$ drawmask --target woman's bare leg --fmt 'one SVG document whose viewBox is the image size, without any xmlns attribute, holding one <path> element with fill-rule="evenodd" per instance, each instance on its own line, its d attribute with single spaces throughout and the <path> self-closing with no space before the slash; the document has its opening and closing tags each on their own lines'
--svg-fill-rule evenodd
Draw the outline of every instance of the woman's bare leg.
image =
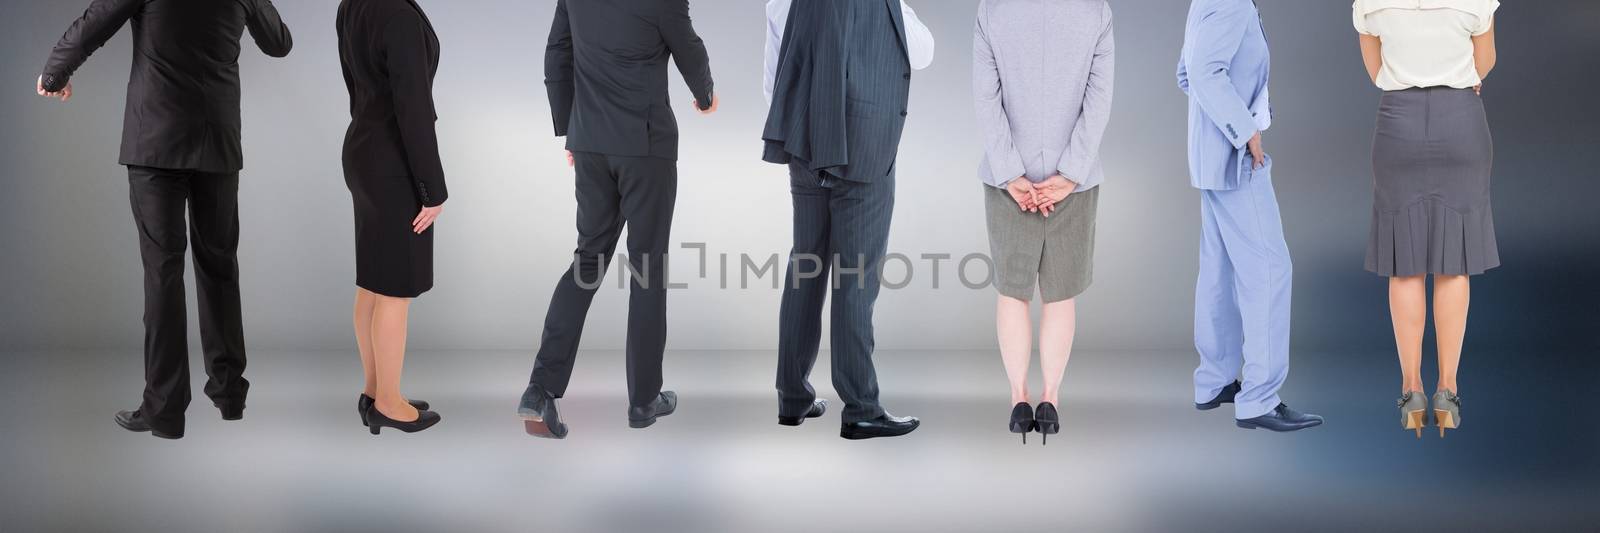
<svg viewBox="0 0 1600 533">
<path fill-rule="evenodd" d="M 1423 391 L 1421 378 L 1422 343 L 1427 320 L 1426 276 L 1390 277 L 1389 288 L 1389 300 L 1395 340 L 1403 379 L 1401 392 Z"/>
<path fill-rule="evenodd" d="M 1457 373 L 1462 353 L 1470 303 L 1470 277 L 1463 275 L 1434 276 L 1434 323 L 1437 339 L 1439 374 L 1438 389 L 1459 393 L 1457 382 Z"/>
<path fill-rule="evenodd" d="M 1044 304 L 1041 318 L 1040 337 L 1041 368 L 1043 373 L 1044 389 L 1041 401 L 1059 406 L 1059 391 L 1071 353 L 1075 335 L 1076 321 L 1075 298 Z"/>
<path fill-rule="evenodd" d="M 1028 403 L 1027 377 L 1029 369 L 1032 350 L 1032 327 L 1029 302 L 1002 295 L 997 300 L 997 331 L 1000 350 L 1011 388 L 1012 404 Z"/>
<path fill-rule="evenodd" d="M 373 346 L 373 316 L 377 295 L 359 287 L 356 290 L 353 318 L 354 329 L 365 378 L 365 383 L 363 392 L 367 397 L 376 399 L 377 394 L 377 381 L 375 357 Z"/>
<path fill-rule="evenodd" d="M 408 422 L 417 420 L 419 415 L 416 409 L 410 405 L 400 392 L 400 383 L 402 375 L 406 348 L 407 326 L 410 299 L 375 295 L 376 302 L 374 306 L 372 336 L 376 369 L 377 392 L 375 408 L 391 419 Z"/>
</svg>

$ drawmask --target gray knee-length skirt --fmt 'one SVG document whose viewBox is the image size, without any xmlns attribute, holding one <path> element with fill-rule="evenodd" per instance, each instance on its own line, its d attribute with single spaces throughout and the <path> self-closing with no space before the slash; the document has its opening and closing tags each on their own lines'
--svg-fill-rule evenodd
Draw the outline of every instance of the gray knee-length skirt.
<svg viewBox="0 0 1600 533">
<path fill-rule="evenodd" d="M 1490 179 L 1493 157 L 1492 139 L 1481 98 L 1471 89 L 1441 87 L 1385 92 L 1381 100 L 1373 152 L 1374 182 L 1373 218 L 1365 269 L 1388 278 L 1424 275 L 1477 275 L 1500 265 L 1491 208 Z"/>
<path fill-rule="evenodd" d="M 1022 211 L 1006 190 L 984 184 L 987 225 L 995 271 L 994 282 L 999 294 L 1026 301 L 1031 300 L 1036 287 L 1045 302 L 1058 302 L 1080 295 L 1091 285 L 1092 279 L 1098 188 L 1072 194 L 1047 218 L 1040 214 Z"/>
</svg>

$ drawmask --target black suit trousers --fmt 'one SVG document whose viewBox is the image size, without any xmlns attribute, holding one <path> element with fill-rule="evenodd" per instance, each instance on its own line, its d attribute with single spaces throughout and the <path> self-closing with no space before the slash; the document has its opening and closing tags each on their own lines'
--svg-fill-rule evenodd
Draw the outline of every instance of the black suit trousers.
<svg viewBox="0 0 1600 533">
<path fill-rule="evenodd" d="M 182 434 L 184 425 L 184 413 L 191 397 L 189 375 L 184 264 L 186 245 L 192 243 L 200 315 L 199 322 L 207 381 L 204 392 L 218 408 L 243 408 L 249 385 L 243 374 L 246 364 L 237 255 L 239 228 L 237 194 L 239 182 L 238 172 L 218 173 L 129 166 L 130 200 L 139 235 L 144 274 L 144 352 L 146 383 L 141 412 L 154 428 L 164 432 Z"/>
<path fill-rule="evenodd" d="M 794 239 L 781 302 L 777 380 L 780 416 L 804 416 L 817 396 L 808 379 L 818 355 L 824 303 L 831 291 L 831 352 L 833 385 L 845 405 L 841 420 L 846 423 L 876 418 L 883 414 L 872 356 L 874 350 L 873 309 L 881 286 L 880 267 L 886 252 L 894 201 L 894 171 L 870 183 L 819 177 L 804 161 L 790 163 L 794 216 L 793 229 Z"/>
<path fill-rule="evenodd" d="M 663 351 L 666 339 L 667 260 L 677 187 L 676 161 L 661 158 L 609 156 L 595 153 L 575 152 L 578 242 L 572 265 L 558 283 L 549 307 L 540 346 L 530 381 L 558 399 L 563 396 L 568 385 L 588 311 L 596 291 L 608 281 L 605 275 L 625 225 L 628 232 L 627 249 L 631 290 L 627 323 L 626 362 L 630 406 L 647 407 L 661 392 Z"/>
</svg>

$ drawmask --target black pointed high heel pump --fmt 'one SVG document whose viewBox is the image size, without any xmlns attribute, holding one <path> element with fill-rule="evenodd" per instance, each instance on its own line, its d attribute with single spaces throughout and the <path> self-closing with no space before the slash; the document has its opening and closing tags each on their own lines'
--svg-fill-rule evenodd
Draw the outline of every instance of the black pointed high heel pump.
<svg viewBox="0 0 1600 533">
<path fill-rule="evenodd" d="M 1060 428 L 1059 415 L 1054 405 L 1049 402 L 1042 402 L 1036 410 L 1036 420 L 1035 424 L 1038 432 L 1041 434 L 1042 444 L 1047 444 L 1048 435 L 1058 433 Z"/>
<path fill-rule="evenodd" d="M 1023 402 L 1015 405 L 1011 414 L 1009 426 L 1010 432 L 1022 435 L 1023 444 L 1026 444 L 1026 435 L 1035 430 L 1035 417 L 1033 408 L 1027 402 Z"/>
</svg>

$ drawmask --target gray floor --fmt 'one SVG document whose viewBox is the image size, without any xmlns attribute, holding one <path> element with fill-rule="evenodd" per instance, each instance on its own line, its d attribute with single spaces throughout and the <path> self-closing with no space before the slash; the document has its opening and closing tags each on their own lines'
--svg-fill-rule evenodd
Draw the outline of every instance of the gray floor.
<svg viewBox="0 0 1600 533">
<path fill-rule="evenodd" d="M 1465 428 L 1442 440 L 1434 433 L 1420 440 L 1397 429 L 1388 381 L 1355 387 L 1334 369 L 1360 355 L 1301 355 L 1286 398 L 1297 406 L 1329 415 L 1330 425 L 1301 434 L 1279 435 L 1235 429 L 1227 409 L 1200 414 L 1189 407 L 1189 354 L 1079 353 L 1069 369 L 1062 434 L 1043 447 L 1032 437 L 1026 447 L 1002 428 L 1009 409 L 1000 362 L 993 353 L 884 353 L 879 356 L 884 399 L 895 413 L 922 416 L 925 426 L 909 438 L 854 442 L 839 440 L 833 415 L 791 429 L 775 425 L 771 352 L 669 353 L 668 384 L 682 395 L 680 412 L 645 431 L 626 428 L 620 353 L 584 353 L 565 407 L 574 434 L 565 442 L 527 438 L 513 413 L 530 355 L 504 352 L 414 353 L 407 372 L 409 394 L 435 402 L 445 421 L 429 433 L 370 437 L 358 424 L 352 405 L 360 373 L 353 353 L 252 353 L 253 393 L 245 421 L 223 423 L 202 398 L 191 407 L 186 439 L 173 442 L 124 432 L 110 422 L 112 411 L 133 406 L 141 384 L 137 353 L 22 353 L 5 355 L 0 391 L 8 415 L 0 423 L 0 531 L 953 531 L 1072 530 L 1109 531 L 1593 530 L 1600 517 L 1592 505 L 1598 484 L 1594 431 L 1491 410 L 1488 390 L 1467 407 Z M 825 361 L 816 371 L 818 389 L 831 396 Z"/>
</svg>

